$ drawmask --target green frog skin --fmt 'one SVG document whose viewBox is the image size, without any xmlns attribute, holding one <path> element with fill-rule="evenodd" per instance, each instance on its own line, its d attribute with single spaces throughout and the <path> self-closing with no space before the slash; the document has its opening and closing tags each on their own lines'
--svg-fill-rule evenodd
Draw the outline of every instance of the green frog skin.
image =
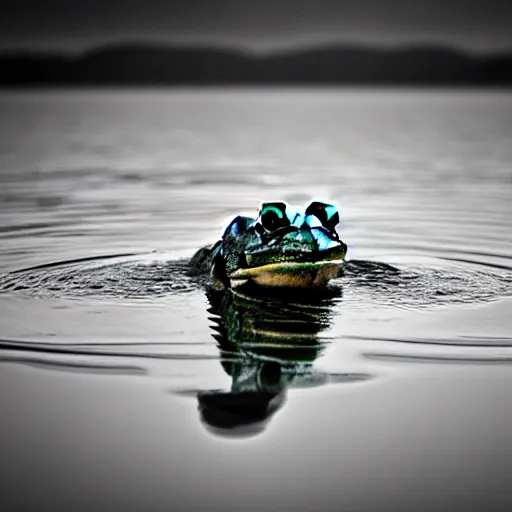
<svg viewBox="0 0 512 512">
<path fill-rule="evenodd" d="M 325 286 L 332 278 L 337 277 L 347 251 L 347 245 L 340 240 L 335 228 L 339 221 L 339 213 L 333 205 L 315 201 L 304 208 L 296 207 L 283 202 L 261 202 L 256 218 L 241 216 L 235 217 L 226 228 L 221 239 L 212 246 L 200 249 L 191 259 L 191 267 L 196 274 L 208 275 L 211 283 L 216 288 L 235 288 L 247 283 L 268 287 L 303 288 Z"/>
</svg>

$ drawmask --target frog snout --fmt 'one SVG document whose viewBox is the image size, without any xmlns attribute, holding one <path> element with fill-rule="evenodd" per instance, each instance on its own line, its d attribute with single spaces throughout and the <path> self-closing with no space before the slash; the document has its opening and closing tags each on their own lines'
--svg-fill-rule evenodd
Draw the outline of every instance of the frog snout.
<svg viewBox="0 0 512 512">
<path fill-rule="evenodd" d="M 300 230 L 288 233 L 282 238 L 283 249 L 303 250 L 312 249 L 315 245 L 314 240 L 310 232 Z"/>
</svg>

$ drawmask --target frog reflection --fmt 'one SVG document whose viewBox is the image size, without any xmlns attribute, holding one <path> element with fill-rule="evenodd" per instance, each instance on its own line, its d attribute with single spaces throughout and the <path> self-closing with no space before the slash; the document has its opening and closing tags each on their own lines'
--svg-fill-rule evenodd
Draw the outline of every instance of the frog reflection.
<svg viewBox="0 0 512 512">
<path fill-rule="evenodd" d="M 235 290 L 216 291 L 211 289 L 206 292 L 211 305 L 209 312 L 213 314 L 215 336 L 221 352 L 221 364 L 232 379 L 231 390 L 200 392 L 198 396 L 200 413 L 207 428 L 216 433 L 234 435 L 259 433 L 265 426 L 266 422 L 283 403 L 288 386 L 311 386 L 321 384 L 328 380 L 330 376 L 313 371 L 312 365 L 325 346 L 318 340 L 318 334 L 330 325 L 333 303 L 341 294 L 341 288 L 327 288 L 314 291 L 288 290 L 274 291 L 271 297 L 264 295 L 257 286 Z M 343 381 L 365 378 L 365 375 L 343 375 L 336 378 Z"/>
</svg>

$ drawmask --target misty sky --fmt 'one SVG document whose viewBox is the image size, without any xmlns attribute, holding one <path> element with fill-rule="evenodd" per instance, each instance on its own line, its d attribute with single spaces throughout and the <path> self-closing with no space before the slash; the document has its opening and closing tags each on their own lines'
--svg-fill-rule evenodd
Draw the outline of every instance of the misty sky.
<svg viewBox="0 0 512 512">
<path fill-rule="evenodd" d="M 0 48 L 23 48 L 81 50 L 101 42 L 138 39 L 185 43 L 231 45 L 257 50 L 268 50 L 293 46 L 347 41 L 391 45 L 413 42 L 447 44 L 478 51 L 512 49 L 512 1 L 492 0 L 482 1 L 460 0 L 337 0 L 101 0 L 4 0 L 0 20 Z"/>
</svg>

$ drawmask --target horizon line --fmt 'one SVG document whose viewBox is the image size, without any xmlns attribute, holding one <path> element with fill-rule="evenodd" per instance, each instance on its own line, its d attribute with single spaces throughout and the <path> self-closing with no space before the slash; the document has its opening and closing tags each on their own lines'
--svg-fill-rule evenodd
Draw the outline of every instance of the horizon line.
<svg viewBox="0 0 512 512">
<path fill-rule="evenodd" d="M 118 38 L 91 44 L 82 49 L 68 50 L 64 48 L 40 48 L 34 42 L 34 46 L 0 46 L 0 56 L 13 55 L 28 55 L 39 56 L 56 55 L 74 58 L 79 58 L 95 51 L 111 48 L 134 47 L 142 47 L 158 49 L 169 49 L 215 51 L 226 52 L 251 58 L 261 58 L 290 55 L 307 52 L 330 50 L 353 49 L 385 53 L 392 52 L 422 50 L 439 50 L 475 58 L 481 58 L 512 54 L 512 46 L 491 50 L 478 50 L 459 44 L 436 41 L 419 40 L 415 41 L 394 43 L 386 43 L 364 42 L 356 40 L 334 41 L 317 42 L 278 46 L 268 49 L 258 49 L 246 45 L 215 42 L 166 41 L 159 39 L 136 37 Z"/>
</svg>

